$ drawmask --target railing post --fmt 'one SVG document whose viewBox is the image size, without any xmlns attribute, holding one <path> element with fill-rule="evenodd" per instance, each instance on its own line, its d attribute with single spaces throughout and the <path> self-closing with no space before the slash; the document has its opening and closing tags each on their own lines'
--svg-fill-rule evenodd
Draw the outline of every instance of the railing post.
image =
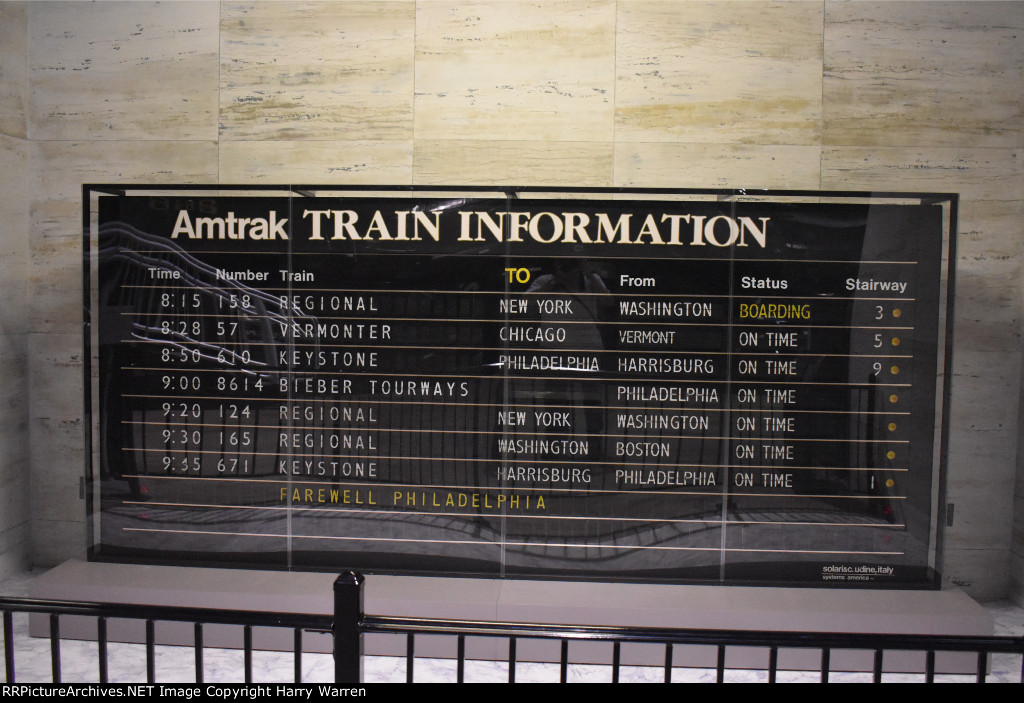
<svg viewBox="0 0 1024 703">
<path fill-rule="evenodd" d="M 360 626 L 363 616 L 363 590 L 364 576 L 354 572 L 347 572 L 339 576 L 334 583 L 334 620 L 333 633 L 336 683 L 360 683 L 362 679 L 362 640 Z"/>
</svg>

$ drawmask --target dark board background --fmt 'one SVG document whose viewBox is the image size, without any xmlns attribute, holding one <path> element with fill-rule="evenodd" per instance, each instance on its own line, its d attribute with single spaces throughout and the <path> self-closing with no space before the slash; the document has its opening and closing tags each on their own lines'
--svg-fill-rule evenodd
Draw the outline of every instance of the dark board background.
<svg viewBox="0 0 1024 703">
<path fill-rule="evenodd" d="M 725 200 L 639 192 L 507 193 L 385 191 L 285 197 L 268 193 L 147 192 L 87 187 L 88 330 L 98 368 L 90 377 L 98 442 L 90 463 L 93 559 L 195 565 L 515 577 L 896 587 L 935 585 L 942 450 L 941 407 L 946 350 L 947 272 L 955 198 L 786 196 Z M 496 222 L 505 212 L 606 214 L 612 224 L 629 214 L 630 242 L 562 242 L 551 218 L 538 217 L 536 234 L 462 230 L 459 212 L 488 212 Z M 288 239 L 172 239 L 184 211 L 192 223 L 199 217 L 284 219 Z M 727 219 L 765 222 L 763 247 L 747 231 L 743 246 L 692 245 L 692 220 L 722 217 L 712 236 L 727 237 Z M 338 240 L 326 215 L 317 240 L 309 211 L 349 211 L 359 218 Z M 903 290 L 848 290 L 847 279 L 906 284 Z M 691 215 L 674 245 L 663 213 Z M 436 242 L 425 228 L 414 234 L 415 210 L 440 223 Z M 258 280 L 225 280 L 217 271 L 240 272 Z M 650 213 L 659 235 L 638 235 Z M 780 315 L 767 305 L 792 305 Z"/>
</svg>

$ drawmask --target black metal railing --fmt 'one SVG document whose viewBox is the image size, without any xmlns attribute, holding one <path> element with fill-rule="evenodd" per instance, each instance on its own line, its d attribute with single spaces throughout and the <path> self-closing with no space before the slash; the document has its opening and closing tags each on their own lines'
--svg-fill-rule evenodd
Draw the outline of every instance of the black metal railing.
<svg viewBox="0 0 1024 703">
<path fill-rule="evenodd" d="M 155 683 L 156 641 L 156 622 L 183 622 L 193 624 L 193 642 L 196 683 L 203 683 L 204 625 L 233 625 L 243 627 L 244 683 L 252 683 L 253 628 L 285 628 L 293 630 L 294 682 L 301 682 L 303 634 L 307 632 L 331 633 L 335 619 L 333 615 L 314 615 L 278 612 L 258 612 L 242 610 L 86 602 L 21 598 L 0 598 L 0 610 L 3 614 L 3 635 L 6 683 L 16 683 L 16 670 L 13 613 L 17 612 L 45 614 L 49 616 L 49 633 L 52 682 L 61 683 L 61 644 L 60 617 L 65 616 L 82 616 L 95 618 L 96 628 L 98 679 L 100 683 L 108 683 L 108 619 L 141 621 L 145 622 L 146 683 Z"/>
<path fill-rule="evenodd" d="M 52 681 L 61 682 L 61 616 L 88 616 L 96 619 L 99 682 L 108 682 L 107 621 L 113 618 L 145 621 L 146 682 L 155 683 L 155 623 L 165 621 L 193 623 L 196 682 L 203 682 L 203 625 L 233 625 L 243 627 L 244 681 L 252 683 L 253 627 L 284 628 L 293 630 L 294 682 L 302 682 L 303 633 L 329 633 L 333 639 L 334 677 L 337 683 L 362 683 L 363 636 L 367 634 L 390 634 L 405 638 L 406 681 L 414 682 L 417 636 L 446 636 L 456 639 L 456 681 L 465 681 L 467 638 L 496 638 L 507 642 L 508 683 L 515 682 L 520 657 L 519 644 L 525 640 L 543 640 L 559 642 L 560 682 L 568 681 L 571 641 L 607 642 L 610 646 L 612 682 L 620 681 L 623 646 L 639 644 L 663 647 L 663 681 L 672 683 L 677 648 L 694 645 L 712 648 L 717 682 L 725 682 L 729 648 L 759 648 L 767 651 L 767 681 L 776 682 L 781 650 L 803 650 L 817 653 L 819 681 L 828 682 L 834 672 L 832 654 L 839 649 L 847 656 L 850 650 L 867 652 L 872 656 L 871 680 L 882 682 L 886 653 L 911 652 L 922 653 L 924 681 L 935 681 L 937 653 L 973 654 L 973 675 L 976 681 L 985 682 L 991 654 L 1012 654 L 1021 658 L 1018 681 L 1024 682 L 1024 637 L 918 635 L 716 630 L 559 625 L 396 617 L 364 614 L 363 604 L 364 578 L 359 574 L 345 573 L 334 582 L 334 615 L 316 615 L 202 608 L 90 603 L 19 598 L 1 598 L 6 679 L 9 684 L 16 681 L 12 618 L 14 612 L 48 614 Z"/>
<path fill-rule="evenodd" d="M 716 650 L 716 682 L 725 682 L 727 649 L 731 647 L 759 647 L 768 650 L 767 680 L 774 683 L 779 672 L 778 655 L 781 650 L 802 649 L 820 651 L 820 665 L 817 670 L 821 683 L 828 683 L 833 672 L 830 666 L 832 651 L 862 650 L 873 654 L 872 680 L 879 684 L 883 679 L 885 653 L 899 651 L 924 653 L 924 680 L 933 683 L 936 675 L 936 652 L 955 652 L 976 654 L 975 681 L 985 682 L 989 654 L 1024 654 L 1024 642 L 1021 638 L 923 635 L 870 635 L 843 633 L 801 632 L 773 632 L 726 630 L 695 630 L 656 628 L 538 625 L 366 616 L 362 631 L 369 633 L 404 633 L 407 639 L 407 681 L 412 682 L 415 635 L 446 635 L 458 638 L 457 682 L 464 682 L 465 637 L 498 637 L 508 640 L 508 683 L 516 681 L 517 642 L 524 639 L 554 640 L 560 642 L 560 682 L 567 682 L 569 662 L 569 642 L 582 640 L 610 642 L 611 646 L 612 683 L 619 681 L 621 669 L 621 647 L 628 643 L 656 644 L 664 647 L 663 681 L 672 683 L 674 649 L 681 646 L 694 645 L 710 646 Z"/>
</svg>

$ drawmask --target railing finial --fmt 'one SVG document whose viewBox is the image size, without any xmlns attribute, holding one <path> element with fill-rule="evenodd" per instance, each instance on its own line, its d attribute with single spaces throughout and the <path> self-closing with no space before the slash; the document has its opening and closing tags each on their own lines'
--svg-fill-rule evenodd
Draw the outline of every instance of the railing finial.
<svg viewBox="0 0 1024 703">
<path fill-rule="evenodd" d="M 360 626 L 363 619 L 363 585 L 365 580 L 362 574 L 350 571 L 339 575 L 334 583 L 334 630 L 335 683 L 360 683 L 362 679 L 362 640 Z"/>
</svg>

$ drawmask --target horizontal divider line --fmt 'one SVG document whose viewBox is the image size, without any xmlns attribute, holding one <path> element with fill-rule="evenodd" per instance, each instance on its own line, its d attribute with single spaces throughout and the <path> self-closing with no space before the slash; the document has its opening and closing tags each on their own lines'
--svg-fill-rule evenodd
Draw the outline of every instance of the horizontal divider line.
<svg viewBox="0 0 1024 703">
<path fill-rule="evenodd" d="M 682 495 L 724 497 L 728 496 L 804 498 L 815 498 L 884 499 L 906 499 L 906 496 L 874 496 L 817 494 L 766 493 L 703 491 L 638 490 L 622 489 L 559 488 L 549 487 L 540 488 L 511 486 L 501 487 L 424 484 L 388 483 L 362 481 L 337 480 L 333 483 L 359 488 L 374 487 L 418 490 L 477 491 L 481 490 L 500 491 L 559 491 L 579 493 L 643 494 Z M 323 481 L 308 481 L 288 479 L 272 479 L 174 476 L 143 474 L 124 474 L 125 477 L 144 479 L 219 481 L 293 485 L 297 483 L 314 485 L 329 490 L 331 486 L 325 486 Z M 777 469 L 781 467 L 762 467 Z"/>
<path fill-rule="evenodd" d="M 380 350 L 463 351 L 490 351 L 508 353 L 531 353 L 536 355 L 593 354 L 684 354 L 739 357 L 762 356 L 774 358 L 791 357 L 805 357 L 818 358 L 825 357 L 877 359 L 912 359 L 914 354 L 856 354 L 791 352 L 781 348 L 771 351 L 745 351 L 739 352 L 673 349 L 576 349 L 562 348 L 548 349 L 513 347 L 436 346 L 305 343 L 288 344 L 269 342 L 238 342 L 232 341 L 228 344 L 235 344 L 241 347 L 282 347 L 285 354 L 294 347 L 333 348 L 367 350 L 376 349 Z M 174 345 L 183 349 L 192 349 L 172 340 L 131 339 L 119 341 L 122 344 Z M 222 350 L 229 349 L 209 342 L 195 341 L 196 345 L 203 345 Z M 182 366 L 180 370 L 187 370 L 194 367 Z M 238 352 L 231 351 L 234 356 Z"/>
<path fill-rule="evenodd" d="M 849 523 L 755 520 L 686 519 L 678 518 L 644 518 L 622 517 L 538 515 L 512 514 L 503 512 L 494 514 L 503 518 L 541 519 L 556 520 L 584 520 L 653 523 L 665 523 L 719 525 L 769 525 L 863 527 L 873 527 L 895 529 L 902 529 L 906 525 L 895 523 Z M 340 513 L 350 513 L 369 516 L 380 515 L 410 515 L 478 518 L 490 514 L 404 510 L 377 510 L 362 508 L 311 507 L 300 505 L 272 506 L 257 506 L 187 503 L 122 501 L 126 505 L 156 506 L 171 508 L 200 508 L 242 510 L 301 511 Z"/>
<path fill-rule="evenodd" d="M 568 440 L 587 438 L 618 437 L 645 440 L 655 439 L 717 441 L 730 440 L 745 441 L 826 442 L 875 443 L 909 444 L 909 440 L 889 439 L 820 438 L 802 438 L 787 436 L 772 437 L 739 435 L 734 436 L 700 435 L 649 435 L 602 433 L 582 433 L 568 434 L 564 433 L 532 432 L 527 435 L 501 430 L 479 430 L 457 429 L 459 435 L 486 435 L 520 437 L 551 437 Z M 313 428 L 305 427 L 270 425 L 252 425 L 200 424 L 185 425 L 195 427 L 221 428 L 231 430 L 247 428 L 265 428 L 294 434 L 299 431 L 362 432 L 417 433 L 451 435 L 452 429 L 422 429 L 367 427 L 317 427 Z M 122 424 L 146 426 L 166 426 L 171 423 L 144 421 L 122 420 Z M 165 447 L 168 452 L 172 448 Z"/>
<path fill-rule="evenodd" d="M 601 549 L 685 551 L 752 553 L 777 553 L 786 554 L 793 553 L 816 554 L 892 556 L 901 556 L 905 552 L 889 551 L 801 550 L 707 547 L 677 547 L 646 545 L 599 545 L 546 542 L 542 543 L 501 541 L 493 542 L 470 540 L 447 540 L 368 537 L 349 537 L 329 535 L 307 535 L 233 532 L 198 530 L 189 531 L 148 528 L 138 528 L 124 527 L 123 531 L 230 536 L 266 537 L 288 539 L 304 539 L 354 541 L 400 542 L 450 544 L 464 544 L 505 548 L 509 546 L 523 547 Z"/>
<path fill-rule="evenodd" d="M 324 316 L 306 315 L 292 318 L 300 321 L 304 317 L 318 320 L 339 321 L 350 321 L 355 323 L 374 324 L 385 322 L 442 323 L 469 323 L 473 324 L 490 323 L 502 325 L 512 324 L 557 325 L 585 325 L 590 326 L 603 325 L 636 326 L 648 325 L 694 327 L 759 328 L 781 329 L 792 328 L 800 329 L 881 330 L 914 330 L 915 326 L 801 324 L 797 323 L 774 324 L 751 322 L 682 322 L 667 320 L 648 320 L 651 316 L 645 316 L 643 320 L 600 321 L 591 319 L 575 320 L 553 320 L 474 318 L 373 317 L 365 316 Z M 272 315 L 240 315 L 228 316 L 210 313 L 121 312 L 122 317 L 135 317 L 184 318 L 188 319 L 211 318 L 236 322 L 240 319 L 249 320 L 281 320 L 282 316 Z M 277 322 L 288 326 L 316 324 L 311 322 Z M 182 336 L 172 330 L 161 334 Z M 293 340 L 295 335 L 281 335 Z"/>
<path fill-rule="evenodd" d="M 287 398 L 263 398 L 239 396 L 208 396 L 190 395 L 174 396 L 146 394 L 127 394 L 122 394 L 122 398 L 151 398 L 163 400 L 178 400 L 182 399 L 199 400 L 282 403 L 287 402 L 354 404 L 400 405 L 406 407 L 410 405 L 409 401 L 348 399 Z M 591 405 L 557 404 L 491 403 L 452 403 L 436 401 L 425 401 L 414 404 L 449 406 L 455 408 L 474 407 L 513 408 L 538 408 L 597 409 L 653 412 L 657 411 L 670 412 L 688 410 L 688 408 L 662 407 Z M 777 409 L 753 408 L 744 407 L 734 408 L 711 408 L 697 407 L 691 412 L 782 412 L 791 413 L 889 415 L 910 415 L 911 411 L 804 410 L 785 407 Z"/>
<path fill-rule="evenodd" d="M 123 371 L 149 371 L 182 375 L 190 373 L 234 373 L 264 376 L 295 374 L 306 376 L 338 376 L 343 375 L 375 378 L 379 380 L 389 380 L 396 377 L 401 378 L 426 379 L 426 383 L 437 383 L 433 379 L 474 379 L 504 381 L 533 380 L 590 382 L 595 381 L 624 384 L 639 383 L 680 384 L 723 384 L 744 385 L 755 384 L 832 386 L 849 387 L 867 386 L 872 388 L 893 387 L 911 387 L 911 383 L 872 383 L 868 381 L 847 383 L 831 382 L 746 379 L 740 380 L 653 378 L 610 378 L 602 376 L 533 376 L 508 374 L 493 376 L 489 375 L 432 373 L 425 376 L 421 373 L 389 373 L 354 371 L 317 372 L 303 370 L 259 369 L 218 369 L 159 367 L 136 367 L 126 366 L 119 369 Z"/>
</svg>

